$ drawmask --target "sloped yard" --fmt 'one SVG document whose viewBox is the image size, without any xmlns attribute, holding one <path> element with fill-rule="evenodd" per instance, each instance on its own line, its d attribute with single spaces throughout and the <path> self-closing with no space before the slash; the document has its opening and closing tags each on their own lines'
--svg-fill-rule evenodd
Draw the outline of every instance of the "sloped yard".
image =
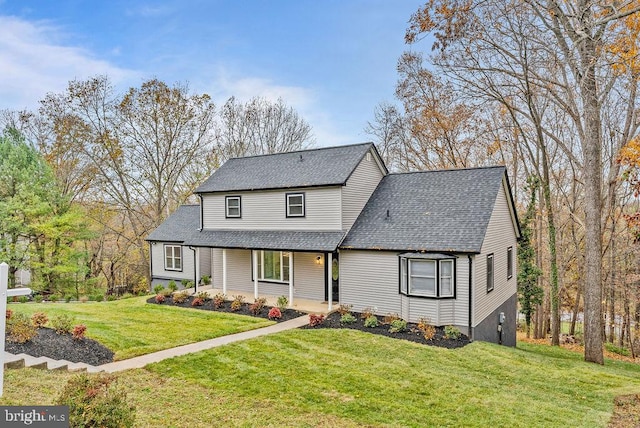
<svg viewBox="0 0 640 428">
<path fill-rule="evenodd" d="M 87 337 L 96 340 L 115 352 L 114 360 L 121 360 L 177 346 L 271 325 L 273 321 L 246 316 L 205 311 L 198 311 L 184 308 L 155 305 L 150 305 L 145 302 L 148 297 L 143 296 L 109 302 L 63 303 L 20 303 L 7 305 L 11 310 L 31 315 L 36 312 L 44 312 L 50 319 L 57 315 L 67 314 L 73 317 L 76 324 L 83 324 L 87 326 Z"/>
</svg>

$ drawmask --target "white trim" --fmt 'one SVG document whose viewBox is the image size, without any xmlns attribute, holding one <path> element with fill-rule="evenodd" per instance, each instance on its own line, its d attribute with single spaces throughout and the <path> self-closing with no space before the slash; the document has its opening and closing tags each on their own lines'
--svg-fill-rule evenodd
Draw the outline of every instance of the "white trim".
<svg viewBox="0 0 640 428">
<path fill-rule="evenodd" d="M 225 196 L 225 217 L 228 218 L 240 218 L 242 217 L 241 202 L 241 196 Z M 237 200 L 238 202 L 238 206 L 236 207 L 230 207 L 229 205 L 229 201 L 231 200 Z M 229 208 L 238 209 L 238 213 L 237 215 L 233 215 L 229 213 Z"/>
<path fill-rule="evenodd" d="M 183 256 L 182 245 L 168 244 L 163 244 L 164 268 L 165 271 L 176 271 L 183 272 Z M 175 248 L 179 248 L 179 257 L 175 257 Z M 168 247 L 172 249 L 170 257 L 167 256 L 167 251 Z M 167 261 L 168 258 L 170 258 L 173 266 L 169 267 Z M 176 268 L 176 259 L 180 261 L 180 266 Z"/>
<path fill-rule="evenodd" d="M 252 250 L 253 254 L 253 264 L 254 272 L 257 272 L 258 258 L 257 259 L 258 254 L 258 250 Z M 254 298 L 257 299 L 258 297 L 258 274 L 254 275 Z"/>
<path fill-rule="evenodd" d="M 293 307 L 293 294 L 294 280 L 293 282 L 294 274 L 293 276 L 294 269 L 293 256 L 293 252 L 290 252 L 289 255 L 289 307 Z"/>
<path fill-rule="evenodd" d="M 227 258 L 226 249 L 222 249 L 222 286 L 223 294 L 225 294 L 226 296 L 227 290 Z"/>
<path fill-rule="evenodd" d="M 328 311 L 332 311 L 333 303 L 332 292 L 333 286 L 332 263 L 332 253 L 327 253 L 325 267 L 325 271 L 328 279 L 327 282 L 328 309 Z"/>
<path fill-rule="evenodd" d="M 305 193 L 286 193 L 286 217 L 305 217 L 306 212 L 305 211 Z M 291 204 L 289 199 L 293 197 L 301 197 L 301 204 Z M 302 211 L 300 214 L 292 214 L 290 208 L 292 207 L 301 207 Z"/>
</svg>

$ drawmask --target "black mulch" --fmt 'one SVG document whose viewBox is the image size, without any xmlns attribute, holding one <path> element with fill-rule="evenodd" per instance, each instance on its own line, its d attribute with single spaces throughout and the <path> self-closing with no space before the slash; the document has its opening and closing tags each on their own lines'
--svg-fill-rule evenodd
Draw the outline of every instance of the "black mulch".
<svg viewBox="0 0 640 428">
<path fill-rule="evenodd" d="M 461 335 L 459 339 L 450 339 L 445 337 L 443 327 L 435 327 L 436 331 L 435 336 L 430 340 L 426 340 L 424 336 L 415 323 L 407 323 L 407 329 L 403 332 L 393 333 L 389 332 L 390 325 L 383 324 L 383 317 L 377 317 L 379 322 L 377 327 L 365 327 L 364 322 L 359 313 L 351 312 L 357 319 L 356 323 L 346 324 L 340 323 L 341 314 L 334 312 L 329 315 L 322 323 L 314 327 L 308 325 L 301 328 L 309 329 L 330 328 L 347 328 L 394 338 L 406 340 L 427 345 L 442 347 L 450 349 L 459 348 L 471 343 L 466 335 Z"/>
<path fill-rule="evenodd" d="M 269 319 L 268 314 L 272 307 L 264 305 L 259 314 L 252 313 L 250 309 L 250 303 L 243 303 L 240 309 L 235 311 L 231 311 L 231 301 L 225 301 L 223 305 L 218 308 L 214 308 L 213 301 L 212 299 L 206 299 L 203 305 L 199 306 L 193 306 L 192 303 L 194 299 L 194 296 L 190 296 L 182 303 L 175 303 L 172 298 L 168 298 L 162 303 L 156 303 L 155 296 L 147 299 L 147 303 L 164 305 L 167 306 L 174 306 L 204 310 L 237 314 Z M 281 311 L 282 317 L 278 319 L 274 319 L 272 321 L 281 322 L 293 319 L 306 314 L 289 308 L 283 311 Z"/>
<path fill-rule="evenodd" d="M 95 366 L 112 362 L 114 353 L 106 347 L 92 339 L 86 338 L 78 340 L 74 340 L 71 334 L 57 334 L 53 329 L 45 328 L 39 328 L 37 331 L 37 336 L 31 340 L 23 344 L 15 343 L 5 340 L 5 350 L 10 353 L 15 354 L 24 353 L 34 357 L 48 357 L 57 360 L 65 360 L 73 362 L 83 362 Z"/>
</svg>

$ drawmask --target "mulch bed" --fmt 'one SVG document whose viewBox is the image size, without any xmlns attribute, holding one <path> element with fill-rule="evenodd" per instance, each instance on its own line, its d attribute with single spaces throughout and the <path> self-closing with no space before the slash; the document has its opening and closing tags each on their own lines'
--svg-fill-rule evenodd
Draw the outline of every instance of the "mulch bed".
<svg viewBox="0 0 640 428">
<path fill-rule="evenodd" d="M 272 307 L 265 305 L 261 310 L 259 314 L 252 313 L 250 309 L 250 303 L 243 303 L 240 309 L 235 311 L 231 310 L 231 301 L 225 301 L 223 305 L 218 308 L 214 308 L 213 301 L 212 299 L 206 299 L 203 305 L 199 306 L 193 306 L 192 303 L 195 297 L 190 295 L 183 303 L 175 303 L 172 298 L 168 297 L 163 303 L 156 303 L 155 296 L 147 299 L 147 303 L 153 304 L 157 304 L 165 306 L 174 306 L 204 310 L 228 313 L 244 315 L 268 319 L 268 314 Z M 293 319 L 305 315 L 305 313 L 290 309 L 281 310 L 282 317 L 278 319 L 272 319 L 272 321 L 281 322 Z"/>
<path fill-rule="evenodd" d="M 382 335 L 393 338 L 406 340 L 426 345 L 442 347 L 450 349 L 460 348 L 471 342 L 466 335 L 462 335 L 457 339 L 450 339 L 445 337 L 444 331 L 444 327 L 435 327 L 436 331 L 434 337 L 430 340 L 426 340 L 424 336 L 415 323 L 407 323 L 406 331 L 394 333 L 389 332 L 390 325 L 383 323 L 384 317 L 378 317 L 378 327 L 365 327 L 360 313 L 351 312 L 357 318 L 356 322 L 349 324 L 344 324 L 340 322 L 341 315 L 337 312 L 329 314 L 322 323 L 316 326 L 312 327 L 308 325 L 303 327 L 307 329 L 334 328 L 346 328 L 374 334 Z"/>
<path fill-rule="evenodd" d="M 14 354 L 24 353 L 34 357 L 48 357 L 57 360 L 66 360 L 72 362 L 82 362 L 95 366 L 105 364 L 113 361 L 113 352 L 101 344 L 94 340 L 87 338 L 79 340 L 74 340 L 71 334 L 57 334 L 53 329 L 45 328 L 38 328 L 36 337 L 29 341 L 23 344 L 15 343 L 5 340 L 5 351 Z"/>
</svg>

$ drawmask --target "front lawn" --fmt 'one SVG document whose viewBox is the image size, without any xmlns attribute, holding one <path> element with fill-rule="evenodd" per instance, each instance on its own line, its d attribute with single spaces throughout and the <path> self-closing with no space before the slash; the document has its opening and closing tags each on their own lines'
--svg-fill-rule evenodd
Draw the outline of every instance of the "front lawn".
<svg viewBox="0 0 640 428">
<path fill-rule="evenodd" d="M 515 349 L 479 342 L 454 350 L 426 346 L 350 330 L 304 330 L 300 329 L 262 337 L 156 363 L 142 370 L 127 371 L 118 374 L 131 402 L 137 407 L 136 427 L 272 426 L 277 427 L 330 427 L 381 426 L 398 427 L 449 426 L 480 427 L 494 426 L 527 427 L 556 427 L 561 426 L 604 427 L 611 418 L 614 396 L 640 392 L 640 365 L 607 360 L 605 367 L 586 363 L 579 354 L 542 345 L 524 344 Z M 50 404 L 72 374 L 23 370 L 6 370 L 5 393 L 0 404 Z"/>
<path fill-rule="evenodd" d="M 7 305 L 10 309 L 30 315 L 36 312 L 43 312 L 50 318 L 60 314 L 68 314 L 75 318 L 75 324 L 85 324 L 87 328 L 87 336 L 96 340 L 115 352 L 114 360 L 121 360 L 169 348 L 271 325 L 272 321 L 245 316 L 194 310 L 189 308 L 182 308 L 148 304 L 144 301 L 149 297 L 144 296 L 108 302 L 64 303 L 20 303 Z"/>
</svg>

